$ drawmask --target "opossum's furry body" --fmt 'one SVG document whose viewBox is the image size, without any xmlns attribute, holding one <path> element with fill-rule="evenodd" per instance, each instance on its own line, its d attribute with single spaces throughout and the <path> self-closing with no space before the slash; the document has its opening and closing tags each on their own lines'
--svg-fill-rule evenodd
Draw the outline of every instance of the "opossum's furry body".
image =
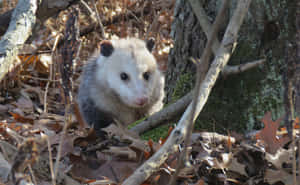
<svg viewBox="0 0 300 185">
<path fill-rule="evenodd" d="M 153 44 L 147 44 L 143 41 L 135 38 L 127 38 L 118 40 L 102 41 L 100 45 L 100 52 L 96 53 L 85 67 L 80 85 L 78 97 L 78 102 L 81 113 L 88 124 L 93 126 L 96 130 L 107 126 L 115 120 L 125 126 L 145 116 L 158 111 L 162 108 L 164 95 L 164 77 L 159 69 L 155 59 L 151 52 Z"/>
</svg>

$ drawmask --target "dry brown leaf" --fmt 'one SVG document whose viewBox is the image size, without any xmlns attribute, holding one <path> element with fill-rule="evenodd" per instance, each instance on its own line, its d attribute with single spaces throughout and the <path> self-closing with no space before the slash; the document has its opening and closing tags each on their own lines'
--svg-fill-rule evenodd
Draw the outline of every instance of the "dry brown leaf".
<svg viewBox="0 0 300 185">
<path fill-rule="evenodd" d="M 33 112 L 33 105 L 32 101 L 26 98 L 22 97 L 20 97 L 15 104 L 18 108 L 22 110 L 23 112 L 28 114 L 28 113 L 32 114 Z"/>
<path fill-rule="evenodd" d="M 77 136 L 74 140 L 74 146 L 87 147 L 89 143 L 93 143 L 97 139 L 97 135 L 94 129 L 90 129 L 84 132 L 80 132 L 79 134 L 76 134 L 80 136 L 78 138 Z"/>
<path fill-rule="evenodd" d="M 73 136 L 68 135 L 64 135 L 62 145 L 61 156 L 62 158 L 67 155 L 74 152 L 73 142 L 75 137 Z M 61 134 L 64 134 L 61 132 L 60 134 L 53 136 L 50 137 L 50 141 L 51 144 L 58 144 L 60 139 L 61 139 Z M 52 138 L 54 137 L 58 138 L 55 140 L 51 139 Z M 56 143 L 53 142 L 56 141 Z"/>
<path fill-rule="evenodd" d="M 13 117 L 15 120 L 16 121 L 22 123 L 29 123 L 33 125 L 34 124 L 34 120 L 31 118 L 27 118 L 16 113 L 10 112 L 9 112 Z"/>
<path fill-rule="evenodd" d="M 39 61 L 39 56 L 37 55 L 19 55 L 18 57 L 20 60 L 22 64 L 22 69 L 24 70 L 28 70 L 26 69 L 32 66 L 36 66 L 33 64 L 37 63 L 38 59 Z"/>
<path fill-rule="evenodd" d="M 279 127 L 279 124 L 282 120 L 282 118 L 277 119 L 275 122 L 273 122 L 271 116 L 271 112 L 267 112 L 263 118 L 262 121 L 264 123 L 264 127 L 260 132 L 256 134 L 256 139 L 260 140 L 264 143 L 266 151 L 272 154 L 275 154 L 277 150 L 285 144 L 290 140 L 288 136 L 287 135 L 280 138 L 277 138 L 277 131 Z"/>
<path fill-rule="evenodd" d="M 248 176 L 245 170 L 246 169 L 246 165 L 243 164 L 238 162 L 237 158 L 235 157 L 233 157 L 231 161 L 231 162 L 227 168 L 232 171 L 237 172 L 239 174 L 246 176 Z"/>
<path fill-rule="evenodd" d="M 49 122 L 45 124 L 46 127 L 51 130 L 57 133 L 61 131 L 62 131 L 63 126 L 57 122 L 53 123 L 54 122 L 50 123 Z"/>
<path fill-rule="evenodd" d="M 75 176 L 88 179 L 98 179 L 96 180 L 105 179 L 109 179 L 115 182 L 123 181 L 124 180 L 133 173 L 138 166 L 138 163 L 130 161 L 121 161 L 115 158 L 110 159 L 103 163 L 101 163 L 97 160 L 89 158 L 85 160 L 81 159 L 73 163 L 70 173 L 74 176 Z"/>
<path fill-rule="evenodd" d="M 265 181 L 269 183 L 269 184 L 273 184 L 279 181 L 283 182 L 283 184 L 290 185 L 294 184 L 293 181 L 293 175 L 286 172 L 282 170 L 277 170 L 267 169 L 265 173 L 265 175 L 264 177 Z"/>
<path fill-rule="evenodd" d="M 266 160 L 274 165 L 277 169 L 281 169 L 283 163 L 288 164 L 292 164 L 293 153 L 294 153 L 292 148 L 291 148 L 288 150 L 286 150 L 282 148 L 278 149 L 275 155 L 274 155 L 267 153 L 266 154 Z"/>
<path fill-rule="evenodd" d="M 147 142 L 140 139 L 139 140 L 139 136 L 136 133 L 132 132 L 125 128 L 119 128 L 121 127 L 114 125 L 116 124 L 110 124 L 109 126 L 103 129 L 102 130 L 106 132 L 109 136 L 109 137 L 116 136 L 120 137 L 120 140 L 123 141 L 130 141 L 130 147 L 132 147 L 141 151 L 148 151 L 150 150 L 148 144 L 147 146 Z"/>
<path fill-rule="evenodd" d="M 0 104 L 0 113 L 7 112 L 9 109 L 10 108 L 6 105 L 4 105 Z"/>
<path fill-rule="evenodd" d="M 195 184 L 196 185 L 204 185 L 205 181 L 203 179 L 199 179 Z"/>
</svg>

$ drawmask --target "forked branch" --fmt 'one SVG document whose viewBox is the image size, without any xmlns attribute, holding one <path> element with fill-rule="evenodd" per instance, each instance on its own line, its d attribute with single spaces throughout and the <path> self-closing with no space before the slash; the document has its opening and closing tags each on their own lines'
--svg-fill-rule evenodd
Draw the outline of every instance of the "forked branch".
<svg viewBox="0 0 300 185">
<path fill-rule="evenodd" d="M 207 100 L 213 86 L 220 72 L 226 65 L 232 53 L 237 38 L 237 34 L 241 25 L 245 15 L 249 7 L 251 0 L 239 0 L 237 7 L 233 15 L 227 28 L 223 39 L 221 45 L 211 66 L 203 82 L 200 87 L 198 98 L 195 107 L 195 115 L 194 119 L 198 116 Z M 179 146 L 183 141 L 183 139 L 187 133 L 188 123 L 192 110 L 192 104 L 190 104 L 181 118 L 176 128 L 172 132 L 165 144 L 148 160 L 135 171 L 129 178 L 124 181 L 123 185 L 139 185 L 148 178 L 152 174 L 157 171 L 160 167 L 170 155 L 177 151 Z"/>
</svg>

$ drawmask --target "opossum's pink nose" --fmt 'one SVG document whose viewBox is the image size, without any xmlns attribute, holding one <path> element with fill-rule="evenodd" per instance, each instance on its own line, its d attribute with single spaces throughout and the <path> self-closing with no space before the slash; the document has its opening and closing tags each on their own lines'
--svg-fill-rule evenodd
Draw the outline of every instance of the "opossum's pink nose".
<svg viewBox="0 0 300 185">
<path fill-rule="evenodd" d="M 144 105 L 148 102 L 148 98 L 146 97 L 140 97 L 142 98 L 137 98 L 135 103 L 139 106 L 143 106 Z"/>
</svg>

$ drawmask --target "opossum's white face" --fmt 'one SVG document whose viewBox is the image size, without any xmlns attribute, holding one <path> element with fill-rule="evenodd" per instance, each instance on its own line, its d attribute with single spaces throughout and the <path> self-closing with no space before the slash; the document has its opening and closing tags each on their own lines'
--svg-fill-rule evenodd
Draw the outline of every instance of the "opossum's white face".
<svg viewBox="0 0 300 185">
<path fill-rule="evenodd" d="M 112 51 L 107 53 L 101 51 L 102 55 L 98 59 L 99 69 L 97 75 L 98 80 L 105 81 L 107 87 L 113 94 L 117 96 L 122 103 L 130 107 L 138 108 L 146 106 L 150 101 L 151 96 L 153 93 L 155 85 L 159 79 L 159 73 L 156 62 L 153 56 L 146 47 L 145 43 L 139 40 L 127 40 L 123 39 L 117 41 L 116 44 L 112 43 Z"/>
</svg>

